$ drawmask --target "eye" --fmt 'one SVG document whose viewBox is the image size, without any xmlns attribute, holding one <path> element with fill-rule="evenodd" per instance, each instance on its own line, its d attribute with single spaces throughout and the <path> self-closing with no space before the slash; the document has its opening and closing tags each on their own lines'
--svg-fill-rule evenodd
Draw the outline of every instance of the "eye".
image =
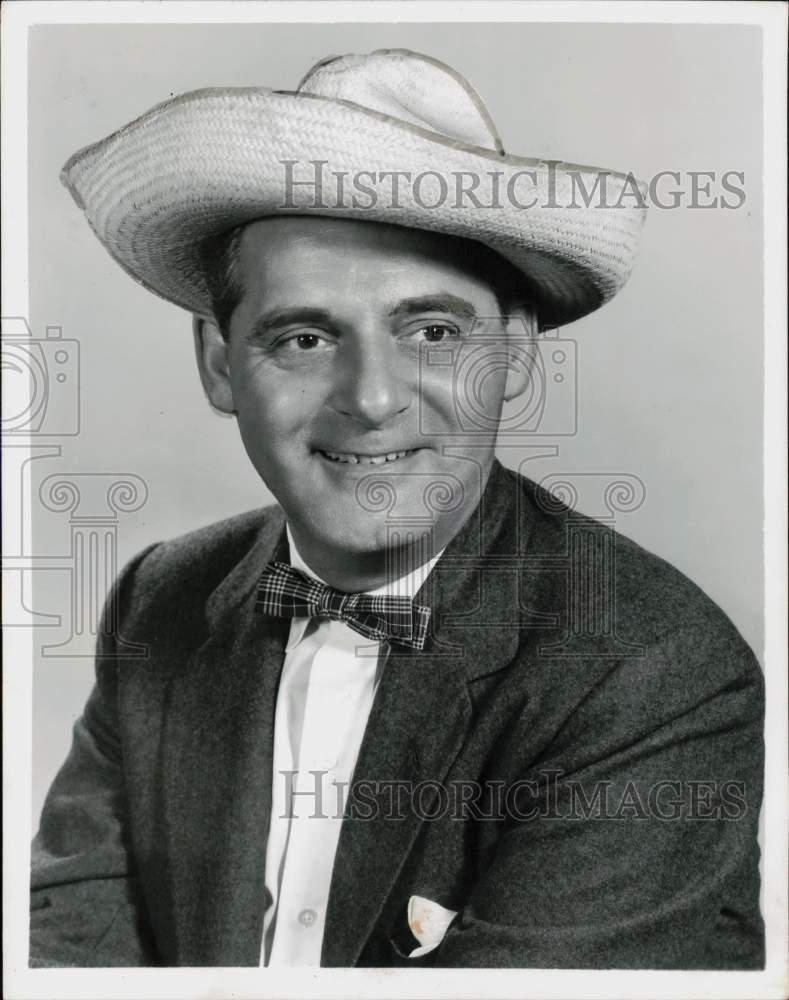
<svg viewBox="0 0 789 1000">
<path fill-rule="evenodd" d="M 418 341 L 431 344 L 440 343 L 459 337 L 459 332 L 456 327 L 445 323 L 432 323 L 423 326 L 416 330 L 414 336 Z"/>
<path fill-rule="evenodd" d="M 308 334 L 300 334 L 291 339 L 298 348 L 305 350 L 315 349 L 321 342 L 321 338 L 314 334 Z"/>
<path fill-rule="evenodd" d="M 292 354 L 312 352 L 327 346 L 331 342 L 325 336 L 318 332 L 300 331 L 302 332 L 294 332 L 279 339 L 275 346 L 278 349 Z"/>
</svg>

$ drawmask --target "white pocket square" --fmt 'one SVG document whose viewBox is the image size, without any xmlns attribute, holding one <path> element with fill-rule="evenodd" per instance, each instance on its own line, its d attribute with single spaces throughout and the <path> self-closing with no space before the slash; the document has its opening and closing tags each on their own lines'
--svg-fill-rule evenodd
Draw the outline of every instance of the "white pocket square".
<svg viewBox="0 0 789 1000">
<path fill-rule="evenodd" d="M 415 895 L 410 897 L 408 905 L 408 920 L 410 929 L 415 938 L 419 941 L 420 946 L 409 953 L 408 958 L 417 958 L 427 954 L 438 947 L 457 912 L 446 908 L 435 902 L 424 897 Z"/>
</svg>

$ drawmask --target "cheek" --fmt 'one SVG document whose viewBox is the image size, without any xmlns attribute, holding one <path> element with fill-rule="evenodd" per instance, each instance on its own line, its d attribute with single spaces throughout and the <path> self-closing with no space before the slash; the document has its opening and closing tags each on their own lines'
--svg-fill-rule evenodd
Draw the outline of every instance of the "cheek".
<svg viewBox="0 0 789 1000">
<path fill-rule="evenodd" d="M 234 386 L 234 396 L 237 406 L 239 421 L 242 431 L 247 427 L 267 430 L 266 437 L 272 446 L 281 435 L 292 435 L 301 429 L 307 428 L 319 417 L 325 394 L 324 387 L 313 379 L 270 371 L 258 373 L 244 373 Z"/>
</svg>

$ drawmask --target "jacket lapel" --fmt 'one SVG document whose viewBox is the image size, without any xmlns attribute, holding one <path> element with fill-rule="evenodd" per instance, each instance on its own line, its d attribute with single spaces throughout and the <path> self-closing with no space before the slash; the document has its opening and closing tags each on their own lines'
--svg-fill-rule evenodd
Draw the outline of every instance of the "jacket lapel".
<svg viewBox="0 0 789 1000">
<path fill-rule="evenodd" d="M 512 481 L 496 462 L 479 507 L 447 548 L 416 601 L 432 606 L 431 637 L 422 653 L 394 646 L 390 649 L 360 751 L 352 784 L 363 797 L 354 818 L 354 798 L 349 797 L 334 866 L 321 963 L 327 966 L 355 965 L 423 822 L 409 804 L 410 794 L 404 791 L 399 813 L 396 781 L 411 789 L 420 782 L 430 782 L 419 800 L 421 816 L 430 812 L 430 786 L 435 794 L 468 737 L 473 717 L 468 682 L 508 666 L 518 645 L 516 572 L 506 559 L 497 566 L 495 555 L 514 550 Z M 511 629 L 501 615 L 511 609 Z"/>
<path fill-rule="evenodd" d="M 269 559 L 288 557 L 281 514 L 266 524 L 253 548 L 214 592 L 207 605 L 208 638 L 172 682 L 167 696 L 178 711 L 165 709 L 162 771 L 165 783 L 162 806 L 170 869 L 175 954 L 178 964 L 217 966 L 258 965 L 265 908 L 265 853 L 271 803 L 274 709 L 289 622 L 269 619 L 255 611 L 255 583 Z"/>
</svg>

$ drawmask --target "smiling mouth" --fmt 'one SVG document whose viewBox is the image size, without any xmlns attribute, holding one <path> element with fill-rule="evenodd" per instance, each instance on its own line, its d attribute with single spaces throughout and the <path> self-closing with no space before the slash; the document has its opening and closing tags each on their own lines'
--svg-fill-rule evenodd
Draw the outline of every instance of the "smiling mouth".
<svg viewBox="0 0 789 1000">
<path fill-rule="evenodd" d="M 340 464 L 378 465 L 395 462 L 405 458 L 415 453 L 417 449 L 371 455 L 367 455 L 352 453 L 338 453 L 318 449 L 321 454 L 330 461 Z"/>
</svg>

